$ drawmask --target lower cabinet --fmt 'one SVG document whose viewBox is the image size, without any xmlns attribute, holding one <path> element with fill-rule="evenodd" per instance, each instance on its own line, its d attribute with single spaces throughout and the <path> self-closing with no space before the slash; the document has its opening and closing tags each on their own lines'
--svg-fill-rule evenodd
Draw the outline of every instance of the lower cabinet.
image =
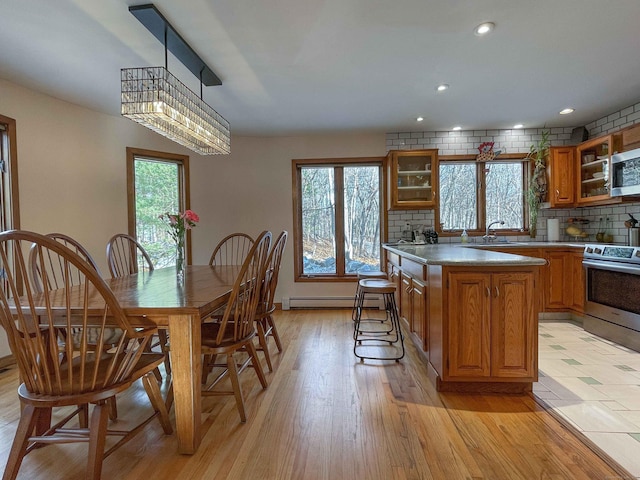
<svg viewBox="0 0 640 480">
<path fill-rule="evenodd" d="M 535 274 L 531 272 L 463 272 L 447 272 L 447 296 L 448 315 L 444 319 L 448 336 L 448 350 L 445 354 L 447 359 L 443 379 L 482 377 L 507 378 L 534 378 L 537 374 L 536 355 L 537 315 L 533 298 Z"/>
<path fill-rule="evenodd" d="M 548 263 L 547 288 L 547 297 L 544 308 L 545 311 L 550 311 L 565 310 L 571 307 L 573 302 L 572 258 L 570 251 L 560 250 L 551 250 L 546 253 L 545 257 Z"/>
<path fill-rule="evenodd" d="M 417 336 L 421 343 L 422 350 L 428 353 L 427 323 L 426 308 L 427 291 L 426 282 L 420 279 L 414 278 L 412 279 L 411 298 L 412 320 L 411 324 L 412 328 L 411 331 Z"/>
<path fill-rule="evenodd" d="M 488 248 L 490 250 L 532 257 L 543 258 L 547 261 L 547 265 L 541 268 L 540 286 L 537 292 L 540 303 L 540 311 L 547 312 L 575 312 L 580 314 L 584 313 L 585 291 L 585 278 L 582 264 L 583 254 L 582 249 L 572 248 L 532 248 L 514 246 L 516 247 Z"/>
<path fill-rule="evenodd" d="M 572 300 L 571 309 L 580 314 L 584 313 L 584 308 L 586 292 L 586 287 L 585 270 L 582 264 L 583 258 L 583 251 L 577 252 L 571 252 L 572 274 L 573 283 L 572 288 L 573 295 Z"/>
<path fill-rule="evenodd" d="M 400 316 L 404 321 L 409 334 L 413 337 L 415 343 L 428 355 L 428 319 L 427 300 L 428 294 L 426 278 L 426 267 L 414 261 L 402 258 L 399 262 L 402 266 L 392 263 L 388 264 L 388 272 L 393 272 L 390 276 L 391 281 L 396 282 L 398 299 L 396 298 Z M 391 275 L 396 274 L 395 278 Z"/>
<path fill-rule="evenodd" d="M 582 264 L 583 255 L 582 251 L 570 250 L 551 250 L 545 255 L 548 262 L 547 285 L 546 294 L 547 300 L 544 306 L 544 311 L 573 311 L 577 313 L 584 313 L 585 289 L 585 279 L 584 270 Z"/>
</svg>

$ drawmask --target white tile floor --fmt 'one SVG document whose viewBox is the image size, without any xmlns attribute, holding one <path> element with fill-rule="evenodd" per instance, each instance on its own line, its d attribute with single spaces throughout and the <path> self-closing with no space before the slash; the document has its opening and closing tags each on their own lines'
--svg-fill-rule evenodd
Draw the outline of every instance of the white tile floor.
<svg viewBox="0 0 640 480">
<path fill-rule="evenodd" d="M 579 325 L 569 322 L 544 320 L 539 323 L 539 381 L 533 385 L 534 394 L 545 402 L 598 446 L 636 478 L 640 480 L 640 353 L 634 351 L 586 332 Z"/>
</svg>

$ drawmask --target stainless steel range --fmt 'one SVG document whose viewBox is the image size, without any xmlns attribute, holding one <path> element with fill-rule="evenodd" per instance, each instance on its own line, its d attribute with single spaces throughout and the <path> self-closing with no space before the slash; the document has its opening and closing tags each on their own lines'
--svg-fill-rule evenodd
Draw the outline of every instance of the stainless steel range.
<svg viewBox="0 0 640 480">
<path fill-rule="evenodd" d="M 640 352 L 640 247 L 596 244 L 585 245 L 583 264 L 586 276 L 586 293 L 584 326 L 585 330 L 611 340 Z"/>
</svg>

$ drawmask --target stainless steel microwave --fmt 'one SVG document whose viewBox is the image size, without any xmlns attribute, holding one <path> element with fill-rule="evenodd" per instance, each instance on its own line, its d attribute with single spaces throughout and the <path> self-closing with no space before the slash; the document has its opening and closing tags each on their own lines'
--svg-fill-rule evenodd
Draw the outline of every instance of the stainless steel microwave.
<svg viewBox="0 0 640 480">
<path fill-rule="evenodd" d="M 611 188 L 611 196 L 619 196 L 632 195 L 636 196 L 640 195 L 640 148 L 612 155 Z"/>
</svg>

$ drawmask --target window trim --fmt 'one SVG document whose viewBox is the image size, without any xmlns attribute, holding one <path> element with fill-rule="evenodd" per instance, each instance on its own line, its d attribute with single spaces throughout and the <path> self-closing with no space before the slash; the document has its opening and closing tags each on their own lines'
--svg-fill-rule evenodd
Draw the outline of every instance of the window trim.
<svg viewBox="0 0 640 480">
<path fill-rule="evenodd" d="M 8 150 L 9 163 L 8 168 L 10 191 L 10 201 L 11 229 L 20 229 L 19 193 L 18 170 L 17 139 L 17 127 L 16 120 L 0 114 L 0 123 L 5 125 L 8 138 L 9 149 Z"/>
<path fill-rule="evenodd" d="M 336 241 L 336 260 L 337 270 L 336 274 L 326 274 L 314 276 L 303 275 L 302 260 L 302 214 L 300 198 L 301 172 L 301 167 L 317 166 L 322 167 L 359 165 L 363 166 L 368 165 L 379 167 L 380 176 L 379 194 L 380 210 L 380 231 L 381 241 L 386 240 L 387 228 L 386 186 L 386 157 L 352 157 L 346 158 L 296 159 L 291 160 L 292 170 L 293 224 L 294 276 L 294 282 L 351 282 L 357 280 L 357 275 L 344 273 L 344 242 Z M 342 226 L 344 222 L 344 216 L 343 195 L 336 196 L 336 225 Z M 336 188 L 343 189 L 342 177 L 335 179 Z M 382 269 L 383 254 L 381 249 L 380 265 Z"/>
<path fill-rule="evenodd" d="M 507 162 L 514 163 L 518 161 L 524 164 L 522 183 L 524 193 L 528 189 L 532 171 L 531 162 L 526 157 L 526 153 L 513 153 L 511 154 L 502 154 L 495 160 L 484 162 L 478 162 L 475 155 L 445 155 L 439 156 L 439 165 L 455 162 L 472 162 L 476 164 L 476 175 L 483 180 L 479 182 L 476 194 L 476 199 L 478 211 L 478 228 L 466 232 L 471 236 L 484 235 L 486 230 L 486 183 L 482 174 L 484 164 Z M 509 229 L 491 228 L 503 236 L 529 235 L 529 208 L 525 198 L 523 200 L 523 229 Z M 462 229 L 450 230 L 443 230 L 440 221 L 440 214 L 439 191 L 434 214 L 436 229 L 439 235 L 443 237 L 455 237 L 461 235 Z"/>
<path fill-rule="evenodd" d="M 179 167 L 179 174 L 181 177 L 179 188 L 181 211 L 190 209 L 190 191 L 189 156 L 157 151 L 127 147 L 126 151 L 127 167 L 126 165 L 127 187 L 128 232 L 128 234 L 137 239 L 136 229 L 135 208 L 135 178 L 134 165 L 136 157 L 144 157 L 168 163 L 176 163 Z M 191 231 L 187 229 L 185 247 L 187 264 L 192 264 Z"/>
</svg>

